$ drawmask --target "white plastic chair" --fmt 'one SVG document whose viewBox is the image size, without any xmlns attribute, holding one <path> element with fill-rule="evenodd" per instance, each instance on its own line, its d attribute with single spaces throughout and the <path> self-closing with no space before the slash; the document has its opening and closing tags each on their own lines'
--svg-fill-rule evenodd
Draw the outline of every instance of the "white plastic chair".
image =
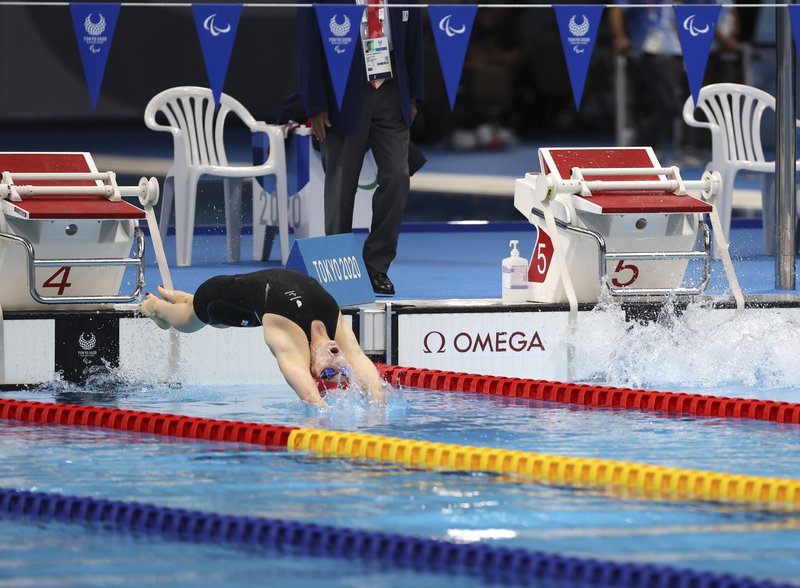
<svg viewBox="0 0 800 588">
<path fill-rule="evenodd" d="M 226 225 L 229 263 L 240 260 L 242 179 L 270 175 L 276 175 L 281 262 L 285 265 L 288 255 L 288 201 L 283 127 L 258 122 L 240 102 L 225 94 L 221 95 L 219 108 L 216 110 L 212 91 L 207 88 L 187 86 L 167 89 L 152 98 L 145 109 L 145 124 L 152 130 L 171 132 L 174 140 L 174 164 L 165 178 L 160 219 L 161 233 L 165 236 L 174 196 L 177 261 L 179 266 L 191 266 L 197 184 L 203 175 L 222 177 L 224 184 Z M 271 144 L 268 160 L 260 165 L 229 165 L 225 150 L 224 133 L 226 118 L 232 111 L 252 133 L 266 133 Z M 266 226 L 262 213 L 253 202 L 253 259 L 261 260 Z M 160 112 L 166 119 L 167 125 L 156 120 Z"/>
<path fill-rule="evenodd" d="M 719 171 L 722 177 L 722 192 L 717 199 L 717 208 L 726 239 L 730 233 L 733 188 L 737 172 L 741 170 L 771 174 L 763 184 L 765 188 L 762 198 L 763 208 L 768 209 L 766 199 L 774 198 L 774 187 L 771 195 L 767 193 L 774 180 L 775 162 L 766 160 L 761 143 L 761 132 L 762 118 L 767 110 L 775 111 L 775 98 L 765 91 L 749 86 L 731 83 L 719 83 L 702 87 L 699 93 L 697 107 L 703 112 L 706 121 L 695 119 L 696 109 L 691 96 L 686 100 L 683 110 L 684 121 L 690 126 L 709 129 L 712 137 L 712 159 L 705 169 Z"/>
</svg>

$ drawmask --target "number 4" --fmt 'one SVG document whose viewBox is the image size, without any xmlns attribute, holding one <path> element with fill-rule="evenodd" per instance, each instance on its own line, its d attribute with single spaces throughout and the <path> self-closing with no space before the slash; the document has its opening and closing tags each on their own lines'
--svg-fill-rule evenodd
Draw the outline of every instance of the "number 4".
<svg viewBox="0 0 800 588">
<path fill-rule="evenodd" d="M 43 286 L 51 288 L 59 288 L 57 295 L 63 295 L 65 290 L 73 284 L 68 282 L 71 267 L 68 266 L 59 268 L 54 274 L 44 281 Z M 63 273 L 63 275 L 60 281 L 56 281 L 56 278 Z"/>
</svg>

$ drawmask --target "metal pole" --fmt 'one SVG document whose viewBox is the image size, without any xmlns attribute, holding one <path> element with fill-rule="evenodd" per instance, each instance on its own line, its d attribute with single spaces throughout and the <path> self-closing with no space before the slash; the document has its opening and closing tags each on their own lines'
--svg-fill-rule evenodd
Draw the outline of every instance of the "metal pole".
<svg viewBox="0 0 800 588">
<path fill-rule="evenodd" d="M 392 330 L 392 310 L 393 306 L 391 302 L 385 302 L 385 341 L 386 363 L 388 365 L 394 365 L 394 359 L 392 349 L 392 341 L 393 337 Z"/>
<path fill-rule="evenodd" d="M 626 56 L 619 54 L 615 56 L 614 84 L 615 102 L 615 141 L 617 146 L 627 146 L 627 114 L 626 110 L 627 106 Z"/>
<path fill-rule="evenodd" d="M 795 220 L 796 216 L 795 145 L 796 124 L 795 119 L 795 59 L 788 7 L 776 7 L 777 70 L 776 117 L 776 179 L 775 268 L 775 288 L 779 290 L 794 290 L 796 281 Z"/>
</svg>

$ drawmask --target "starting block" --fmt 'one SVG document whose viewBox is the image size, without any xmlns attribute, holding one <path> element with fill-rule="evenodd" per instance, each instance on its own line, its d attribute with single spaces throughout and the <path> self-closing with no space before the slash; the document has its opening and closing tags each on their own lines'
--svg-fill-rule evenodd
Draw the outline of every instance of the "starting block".
<svg viewBox="0 0 800 588">
<path fill-rule="evenodd" d="M 516 181 L 514 205 L 537 229 L 537 238 L 528 270 L 529 301 L 557 303 L 597 302 L 604 286 L 615 296 L 699 295 L 704 291 L 710 276 L 710 233 L 703 216 L 709 215 L 716 234 L 718 221 L 713 204 L 721 189 L 721 178 L 718 172 L 705 172 L 700 180 L 683 180 L 677 167 L 662 167 L 650 147 L 609 148 L 543 148 L 539 150 L 541 173 L 529 173 Z M 718 243 L 728 277 L 739 307 L 744 305 L 725 243 Z M 687 265 L 691 259 L 703 262 L 703 275 L 692 285 L 682 286 Z M 702 232 L 701 249 L 696 250 L 698 237 Z"/>
<path fill-rule="evenodd" d="M 121 196 L 137 196 L 142 204 L 151 206 L 158 200 L 158 182 L 143 178 L 136 187 L 118 187 L 114 172 L 99 173 L 89 152 L 0 153 L 0 277 L 0 308 L 7 310 L 41 310 L 45 305 L 86 304 L 104 305 L 134 301 L 140 296 L 144 283 L 144 239 L 138 222 L 146 217 L 145 211 L 123 200 Z M 137 279 L 134 292 L 118 294 L 125 267 L 137 267 Z M 129 257 L 135 239 L 136 245 L 133 257 Z"/>
</svg>

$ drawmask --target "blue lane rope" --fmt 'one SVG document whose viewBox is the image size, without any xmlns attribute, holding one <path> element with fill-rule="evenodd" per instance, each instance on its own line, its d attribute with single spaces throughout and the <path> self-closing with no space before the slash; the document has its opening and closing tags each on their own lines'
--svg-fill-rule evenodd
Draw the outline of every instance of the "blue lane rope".
<svg viewBox="0 0 800 588">
<path fill-rule="evenodd" d="M 611 562 L 480 544 L 462 544 L 437 540 L 274 519 L 234 516 L 164 507 L 141 503 L 52 494 L 0 488 L 0 514 L 37 520 L 110 525 L 120 530 L 148 534 L 185 541 L 253 545 L 305 555 L 368 561 L 378 561 L 402 568 L 435 573 L 478 574 L 491 579 L 523 584 L 544 580 L 553 580 L 619 588 L 790 588 L 790 585 L 741 577 L 643 564 Z"/>
</svg>

